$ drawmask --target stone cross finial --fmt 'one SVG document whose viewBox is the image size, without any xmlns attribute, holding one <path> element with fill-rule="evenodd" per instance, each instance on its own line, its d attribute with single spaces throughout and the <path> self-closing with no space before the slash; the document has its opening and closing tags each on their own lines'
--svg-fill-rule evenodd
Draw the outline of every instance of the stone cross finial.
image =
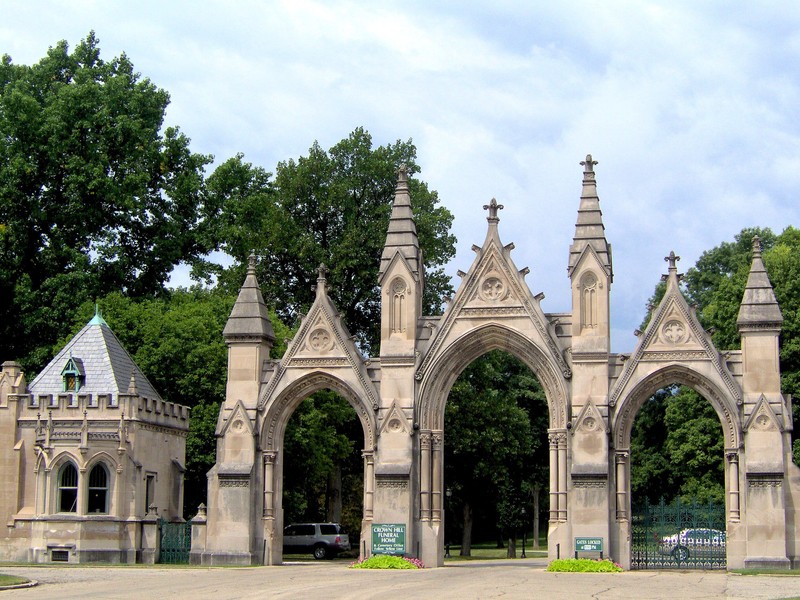
<svg viewBox="0 0 800 600">
<path fill-rule="evenodd" d="M 406 164 L 404 163 L 402 164 L 401 164 L 397 170 L 398 179 L 403 181 L 407 179 L 409 170 Z"/>
<path fill-rule="evenodd" d="M 483 206 L 483 209 L 489 211 L 489 215 L 486 219 L 490 222 L 499 222 L 498 211 L 504 208 L 503 204 L 498 204 L 495 198 L 492 198 L 489 204 Z"/>
<path fill-rule="evenodd" d="M 252 250 L 248 258 L 248 273 L 255 273 L 256 263 L 256 261 L 255 250 Z"/>
<path fill-rule="evenodd" d="M 584 166 L 584 172 L 593 172 L 593 167 L 599 163 L 592 159 L 592 155 L 587 153 L 585 161 L 581 161 L 579 165 Z"/>
<path fill-rule="evenodd" d="M 752 239 L 752 245 L 753 257 L 761 257 L 762 247 L 760 237 L 756 234 Z"/>
<path fill-rule="evenodd" d="M 318 273 L 318 281 L 326 281 L 326 276 L 329 271 L 325 264 L 321 263 L 317 269 Z"/>
<path fill-rule="evenodd" d="M 671 251 L 669 255 L 663 259 L 669 263 L 669 270 L 672 271 L 677 269 L 676 263 L 680 260 L 680 256 L 675 255 L 674 251 Z"/>
</svg>

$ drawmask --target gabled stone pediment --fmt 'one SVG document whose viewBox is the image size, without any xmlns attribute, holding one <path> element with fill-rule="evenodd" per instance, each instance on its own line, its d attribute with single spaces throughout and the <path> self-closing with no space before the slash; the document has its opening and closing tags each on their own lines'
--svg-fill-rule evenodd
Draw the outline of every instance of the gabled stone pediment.
<svg viewBox="0 0 800 600">
<path fill-rule="evenodd" d="M 408 260 L 400 249 L 397 249 L 391 257 L 386 265 L 385 269 L 380 272 L 378 278 L 378 284 L 382 286 L 386 277 L 397 273 L 398 267 L 406 272 L 406 274 L 416 282 L 419 282 L 419 272 Z"/>
<path fill-rule="evenodd" d="M 394 434 L 401 434 L 410 435 L 412 432 L 408 425 L 408 419 L 395 400 L 384 418 L 379 430 L 379 436 L 385 433 Z"/>
<path fill-rule="evenodd" d="M 656 363 L 662 366 L 678 362 L 689 367 L 693 363 L 710 363 L 717 376 L 720 387 L 725 390 L 740 404 L 742 400 L 742 392 L 740 387 L 735 381 L 722 356 L 713 343 L 709 334 L 704 330 L 695 313 L 681 293 L 675 261 L 679 259 L 672 252 L 669 258 L 671 265 L 667 277 L 667 289 L 660 303 L 653 312 L 651 319 L 645 330 L 641 335 L 635 350 L 626 362 L 623 372 L 612 389 L 609 398 L 609 405 L 614 406 L 617 402 L 631 387 L 631 383 L 638 368 L 645 363 Z"/>
<path fill-rule="evenodd" d="M 286 352 L 260 396 L 259 410 L 263 410 L 267 400 L 278 386 L 288 371 L 301 370 L 311 372 L 319 370 L 326 371 L 344 369 L 352 373 L 371 405 L 378 406 L 378 395 L 367 373 L 364 357 L 357 348 L 353 338 L 342 321 L 339 312 L 327 294 L 327 290 L 323 265 L 318 283 L 316 298 L 288 347 Z"/>
<path fill-rule="evenodd" d="M 751 429 L 761 431 L 778 431 L 782 433 L 784 429 L 781 418 L 776 415 L 765 396 L 762 393 L 754 409 L 745 423 L 742 430 L 746 432 Z"/>
<path fill-rule="evenodd" d="M 609 431 L 605 420 L 593 400 L 590 398 L 583 407 L 577 417 L 571 430 L 572 435 L 578 432 L 593 433 L 599 431 L 605 433 Z"/>
<path fill-rule="evenodd" d="M 590 262 L 594 263 L 609 279 L 613 279 L 613 275 L 610 264 L 602 260 L 592 245 L 586 245 L 577 258 L 574 265 L 569 272 L 579 272 L 583 270 L 585 263 Z"/>
<path fill-rule="evenodd" d="M 254 436 L 254 430 L 249 416 L 242 400 L 238 400 L 233 409 L 226 415 L 224 409 L 220 411 L 219 422 L 217 428 L 217 435 L 224 436 L 230 431 L 234 434 Z"/>
<path fill-rule="evenodd" d="M 493 321 L 497 322 L 517 320 L 528 321 L 536 333 L 532 339 L 557 367 L 564 377 L 571 377 L 571 369 L 564 358 L 553 327 L 539 305 L 543 295 L 533 296 L 525 281 L 528 269 L 518 270 L 510 255 L 515 245 L 509 244 L 504 246 L 501 242 L 497 230 L 497 218 L 490 217 L 487 236 L 482 247 L 473 246 L 477 256 L 441 319 L 417 371 L 416 378 L 421 380 L 431 363 L 453 338 L 452 332 L 459 322 L 467 320 L 482 324 Z"/>
</svg>

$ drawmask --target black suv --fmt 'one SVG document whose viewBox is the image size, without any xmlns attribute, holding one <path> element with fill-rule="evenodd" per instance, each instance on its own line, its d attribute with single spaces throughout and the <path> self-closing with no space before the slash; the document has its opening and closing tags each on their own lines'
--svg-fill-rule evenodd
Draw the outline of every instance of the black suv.
<svg viewBox="0 0 800 600">
<path fill-rule="evenodd" d="M 345 533 L 340 525 L 336 523 L 302 523 L 298 524 L 291 524 L 285 527 L 283 535 L 283 554 L 311 552 L 316 559 L 332 558 L 340 552 L 350 550 L 349 536 Z"/>
</svg>

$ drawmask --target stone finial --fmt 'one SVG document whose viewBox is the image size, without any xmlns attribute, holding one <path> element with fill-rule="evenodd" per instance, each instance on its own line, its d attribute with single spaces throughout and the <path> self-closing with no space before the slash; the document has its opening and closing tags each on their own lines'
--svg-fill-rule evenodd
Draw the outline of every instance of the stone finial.
<svg viewBox="0 0 800 600">
<path fill-rule="evenodd" d="M 404 163 L 399 166 L 396 172 L 398 177 L 398 182 L 407 182 L 408 178 L 409 169 L 405 163 Z"/>
<path fill-rule="evenodd" d="M 248 264 L 247 275 L 255 274 L 256 265 L 257 263 L 257 259 L 255 253 L 253 249 L 248 257 Z"/>
<path fill-rule="evenodd" d="M 327 281 L 326 277 L 329 271 L 325 264 L 321 263 L 317 269 L 318 275 L 317 280 L 316 293 L 318 297 L 327 293 Z"/>
<path fill-rule="evenodd" d="M 138 389 L 136 381 L 136 375 L 135 370 L 133 370 L 129 381 L 129 385 L 126 393 L 133 396 L 138 395 Z"/>
<path fill-rule="evenodd" d="M 498 211 L 503 209 L 505 207 L 501 204 L 498 204 L 495 198 L 492 198 L 489 204 L 483 206 L 483 209 L 489 211 L 489 215 L 486 220 L 491 223 L 495 223 L 499 222 Z"/>
<path fill-rule="evenodd" d="M 669 262 L 669 271 L 676 271 L 677 269 L 676 262 L 680 261 L 681 257 L 676 255 L 672 250 L 667 257 L 664 257 L 665 262 Z"/>
<path fill-rule="evenodd" d="M 585 160 L 580 162 L 580 166 L 584 166 L 584 173 L 593 173 L 593 167 L 599 163 L 593 159 L 591 154 L 587 154 Z"/>
<path fill-rule="evenodd" d="M 761 239 L 758 235 L 754 235 L 752 239 L 752 246 L 753 258 L 761 257 L 762 249 Z"/>
</svg>

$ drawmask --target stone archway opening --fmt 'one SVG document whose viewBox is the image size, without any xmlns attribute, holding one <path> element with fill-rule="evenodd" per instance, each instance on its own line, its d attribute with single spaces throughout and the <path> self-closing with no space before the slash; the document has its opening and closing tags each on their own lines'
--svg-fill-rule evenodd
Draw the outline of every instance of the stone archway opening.
<svg viewBox="0 0 800 600">
<path fill-rule="evenodd" d="M 739 519 L 739 488 L 738 455 L 735 444 L 726 434 L 730 402 L 718 393 L 713 385 L 685 369 L 666 369 L 640 385 L 624 408 L 624 412 L 633 417 L 626 422 L 623 431 L 618 422 L 616 439 L 626 444 L 617 448 L 617 517 L 630 520 L 630 567 L 634 569 L 672 568 L 725 569 L 729 523 Z M 626 462 L 627 474 L 619 473 Z"/>
<path fill-rule="evenodd" d="M 476 328 L 449 345 L 447 349 L 432 365 L 423 380 L 419 394 L 418 421 L 420 429 L 419 440 L 419 453 L 420 535 L 423 547 L 423 559 L 428 563 L 442 565 L 446 548 L 443 522 L 446 491 L 444 479 L 444 454 L 445 438 L 449 439 L 445 424 L 446 407 L 448 396 L 459 375 L 475 360 L 491 351 L 500 351 L 511 355 L 526 367 L 528 375 L 538 380 L 546 403 L 546 423 L 549 447 L 540 448 L 539 452 L 547 452 L 548 476 L 548 505 L 549 511 L 548 542 L 552 543 L 552 533 L 566 522 L 567 507 L 566 496 L 567 485 L 566 456 L 566 386 L 563 374 L 544 351 L 518 331 L 496 323 L 490 323 Z"/>
<path fill-rule="evenodd" d="M 264 522 L 265 564 L 280 564 L 283 560 L 283 529 L 294 521 L 320 523 L 338 522 L 350 538 L 351 552 L 331 547 L 322 555 L 326 558 L 336 555 L 358 555 L 373 512 L 375 427 L 374 418 L 365 403 L 351 387 L 333 375 L 323 372 L 314 372 L 292 383 L 266 407 L 262 429 L 263 448 Z M 335 522 L 341 500 L 341 519 Z M 297 450 L 300 456 L 289 456 Z M 341 496 L 336 497 L 337 487 Z M 299 550 L 286 548 L 292 552 Z M 314 556 L 320 558 L 318 551 Z"/>
<path fill-rule="evenodd" d="M 477 555 L 532 556 L 532 552 L 539 549 L 540 531 L 546 533 L 547 512 L 549 507 L 547 489 L 549 478 L 548 433 L 549 419 L 547 401 L 542 385 L 530 368 L 513 354 L 499 350 L 492 350 L 478 357 L 463 369 L 449 391 L 444 413 L 444 527 L 445 555 L 473 556 L 473 546 Z"/>
<path fill-rule="evenodd" d="M 358 549 L 363 518 L 364 473 L 362 457 L 364 438 L 358 416 L 345 398 L 333 391 L 325 389 L 306 397 L 296 408 L 288 421 L 283 441 L 283 496 L 282 501 L 284 528 L 297 523 L 339 523 L 349 536 L 353 548 Z M 293 550 L 294 554 L 308 556 L 308 552 Z"/>
</svg>

